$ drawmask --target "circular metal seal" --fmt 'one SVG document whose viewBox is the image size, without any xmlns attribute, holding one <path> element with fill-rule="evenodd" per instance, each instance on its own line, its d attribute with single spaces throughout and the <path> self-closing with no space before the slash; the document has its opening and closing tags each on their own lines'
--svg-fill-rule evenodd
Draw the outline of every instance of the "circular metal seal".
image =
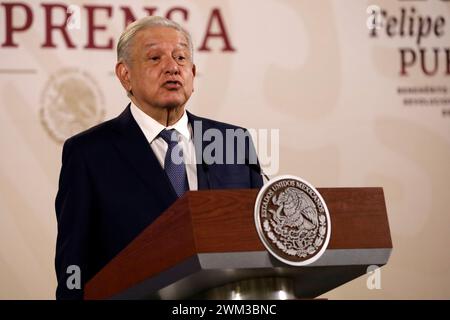
<svg viewBox="0 0 450 320">
<path fill-rule="evenodd" d="M 317 190 L 309 183 L 302 179 L 291 175 L 284 175 L 272 179 L 262 187 L 257 197 L 254 210 L 255 221 L 257 232 L 263 244 L 270 253 L 279 260 L 287 264 L 297 266 L 303 266 L 314 262 L 324 253 L 328 245 L 331 233 L 331 222 L 329 212 L 324 200 Z"/>
</svg>

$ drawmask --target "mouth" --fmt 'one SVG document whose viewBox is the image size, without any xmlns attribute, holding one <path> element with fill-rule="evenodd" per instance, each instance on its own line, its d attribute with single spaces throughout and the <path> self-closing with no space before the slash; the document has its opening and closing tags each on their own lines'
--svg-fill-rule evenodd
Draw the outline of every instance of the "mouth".
<svg viewBox="0 0 450 320">
<path fill-rule="evenodd" d="M 169 90 L 174 90 L 178 89 L 182 87 L 182 83 L 180 81 L 176 80 L 169 80 L 164 82 L 163 87 Z"/>
</svg>

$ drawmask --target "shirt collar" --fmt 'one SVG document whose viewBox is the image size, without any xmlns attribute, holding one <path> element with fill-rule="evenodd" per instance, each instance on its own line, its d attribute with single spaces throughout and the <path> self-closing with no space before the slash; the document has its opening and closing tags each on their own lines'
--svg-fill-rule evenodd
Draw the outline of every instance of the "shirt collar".
<svg viewBox="0 0 450 320">
<path fill-rule="evenodd" d="M 192 139 L 191 138 L 191 132 L 189 129 L 189 125 L 186 110 L 184 110 L 181 118 L 174 124 L 170 126 L 166 127 L 161 124 L 157 121 L 145 113 L 132 102 L 131 103 L 131 112 L 134 118 L 143 132 L 147 139 L 151 143 L 156 138 L 163 129 L 168 129 L 166 130 L 174 129 L 182 135 L 188 140 Z"/>
<path fill-rule="evenodd" d="M 185 109 L 184 108 L 182 117 L 174 124 L 166 128 L 167 130 L 174 129 L 187 139 L 189 141 L 191 138 L 191 132 L 189 129 L 188 117 Z"/>
</svg>

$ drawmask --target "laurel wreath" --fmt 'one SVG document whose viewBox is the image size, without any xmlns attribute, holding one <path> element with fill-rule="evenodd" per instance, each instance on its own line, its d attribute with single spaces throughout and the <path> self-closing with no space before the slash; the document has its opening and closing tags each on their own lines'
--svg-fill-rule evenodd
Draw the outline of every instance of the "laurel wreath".
<svg viewBox="0 0 450 320">
<path fill-rule="evenodd" d="M 287 254 L 294 257 L 304 258 L 313 254 L 320 248 L 324 241 L 326 233 L 326 218 L 323 214 L 319 216 L 319 224 L 316 228 L 309 230 L 302 228 L 294 228 L 286 226 L 282 227 L 274 219 L 264 219 L 262 225 L 267 236 L 278 249 Z"/>
</svg>

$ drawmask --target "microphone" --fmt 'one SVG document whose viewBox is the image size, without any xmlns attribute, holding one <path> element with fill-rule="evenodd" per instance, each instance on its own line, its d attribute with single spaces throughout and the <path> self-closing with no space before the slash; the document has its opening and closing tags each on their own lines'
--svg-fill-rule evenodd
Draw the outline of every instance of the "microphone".
<svg viewBox="0 0 450 320">
<path fill-rule="evenodd" d="M 261 175 L 266 179 L 266 182 L 269 182 L 270 180 L 270 179 L 262 169 L 259 171 L 261 171 Z M 264 184 L 264 181 L 263 182 Z"/>
</svg>

